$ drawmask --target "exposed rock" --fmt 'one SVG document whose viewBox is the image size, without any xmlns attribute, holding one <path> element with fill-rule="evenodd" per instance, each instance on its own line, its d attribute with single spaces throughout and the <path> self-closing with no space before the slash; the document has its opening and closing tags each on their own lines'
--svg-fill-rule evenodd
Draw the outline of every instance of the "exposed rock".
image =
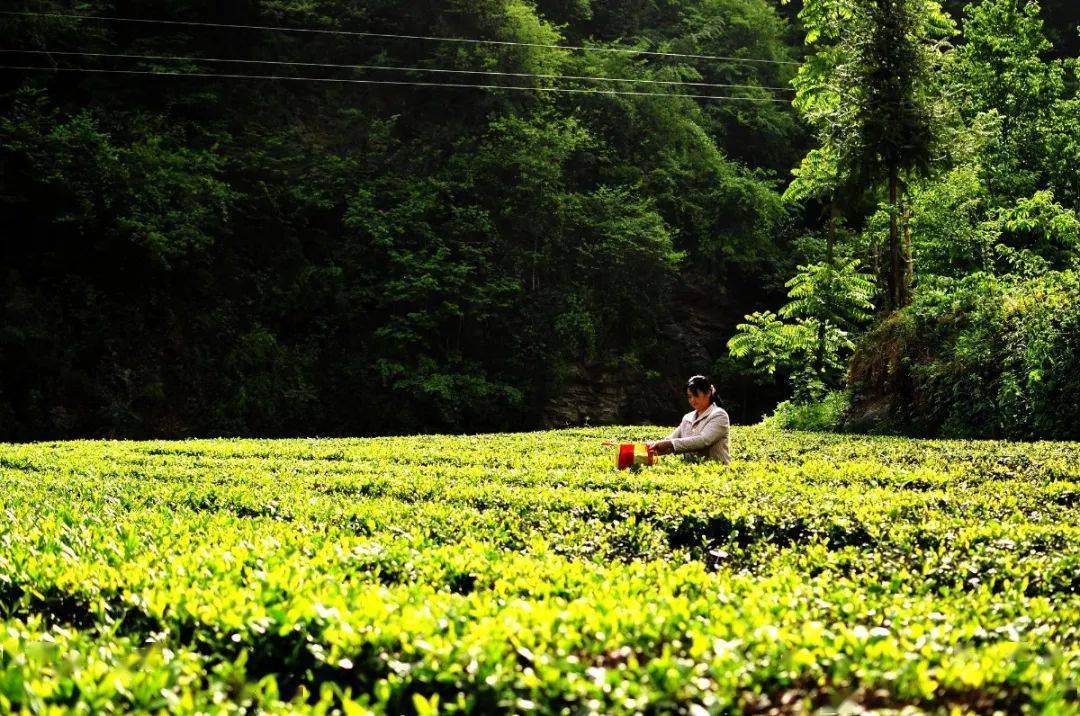
<svg viewBox="0 0 1080 716">
<path fill-rule="evenodd" d="M 543 417 L 545 427 L 552 428 L 583 425 L 612 424 L 624 422 L 631 393 L 639 383 L 641 376 L 628 369 L 614 370 L 580 364 L 572 367 L 560 393 L 548 402 Z"/>
<path fill-rule="evenodd" d="M 779 385 L 761 387 L 739 376 L 713 376 L 719 359 L 727 354 L 726 342 L 763 292 L 755 277 L 744 277 L 743 284 L 719 286 L 688 275 L 673 298 L 671 320 L 663 326 L 661 340 L 663 352 L 653 370 L 660 377 L 650 378 L 644 368 L 611 368 L 583 363 L 571 366 L 557 394 L 548 401 L 543 413 L 543 424 L 549 428 L 589 424 L 667 424 L 675 422 L 687 409 L 682 393 L 684 382 L 690 375 L 705 374 L 713 378 L 735 422 L 754 422 L 783 397 Z M 742 298 L 736 305 L 731 296 Z"/>
</svg>

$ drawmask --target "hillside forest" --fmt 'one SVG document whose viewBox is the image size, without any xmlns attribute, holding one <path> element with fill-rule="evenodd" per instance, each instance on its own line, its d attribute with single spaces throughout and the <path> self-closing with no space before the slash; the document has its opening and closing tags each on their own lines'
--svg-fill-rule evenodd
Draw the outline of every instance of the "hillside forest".
<svg viewBox="0 0 1080 716">
<path fill-rule="evenodd" d="M 312 0 L 30 0 L 3 4 L 0 77 L 0 441 L 82 437 L 299 436 L 523 430 L 580 424 L 673 423 L 686 409 L 681 385 L 692 373 L 710 374 L 735 423 L 769 420 L 781 426 L 949 437 L 1080 439 L 1080 38 L 1077 6 L 1069 0 L 791 0 L 449 0 L 440 3 Z"/>
</svg>

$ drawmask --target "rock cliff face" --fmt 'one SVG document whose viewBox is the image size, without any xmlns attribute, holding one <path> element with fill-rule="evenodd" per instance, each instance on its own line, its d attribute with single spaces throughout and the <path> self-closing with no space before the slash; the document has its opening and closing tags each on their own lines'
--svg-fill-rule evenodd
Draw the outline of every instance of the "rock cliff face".
<svg viewBox="0 0 1080 716">
<path fill-rule="evenodd" d="M 589 424 L 674 424 L 687 409 L 682 390 L 687 378 L 695 373 L 711 376 L 733 420 L 740 423 L 755 422 L 783 397 L 780 385 L 757 386 L 746 377 L 718 370 L 718 363 L 727 353 L 726 343 L 746 313 L 760 309 L 759 301 L 763 292 L 757 277 L 745 277 L 738 285 L 715 286 L 701 280 L 687 280 L 674 296 L 671 319 L 662 331 L 660 355 L 652 366 L 640 368 L 610 368 L 582 363 L 571 366 L 557 393 L 548 401 L 543 414 L 544 427 L 562 427 Z"/>
<path fill-rule="evenodd" d="M 572 426 L 625 423 L 632 392 L 636 389 L 643 377 L 636 372 L 628 369 L 612 370 L 582 363 L 572 366 L 560 392 L 549 401 L 544 411 L 543 422 L 545 427 L 552 428 Z"/>
</svg>

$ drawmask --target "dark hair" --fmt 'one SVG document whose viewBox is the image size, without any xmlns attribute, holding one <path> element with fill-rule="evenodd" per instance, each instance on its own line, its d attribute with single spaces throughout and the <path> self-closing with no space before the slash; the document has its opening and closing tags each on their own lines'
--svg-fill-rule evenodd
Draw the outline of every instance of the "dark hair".
<svg viewBox="0 0 1080 716">
<path fill-rule="evenodd" d="M 713 391 L 712 399 L 712 403 L 718 406 L 722 405 L 718 394 L 715 390 L 710 379 L 702 375 L 694 375 L 686 383 L 685 389 L 694 394 L 708 394 Z"/>
</svg>

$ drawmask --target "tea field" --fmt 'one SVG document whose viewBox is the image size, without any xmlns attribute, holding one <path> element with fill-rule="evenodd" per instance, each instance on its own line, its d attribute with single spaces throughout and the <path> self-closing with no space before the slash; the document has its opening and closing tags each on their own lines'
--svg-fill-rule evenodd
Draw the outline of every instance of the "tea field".
<svg viewBox="0 0 1080 716">
<path fill-rule="evenodd" d="M 1080 678 L 1080 444 L 949 442 L 772 432 L 760 426 L 733 430 L 731 467 L 667 456 L 655 467 L 618 473 L 602 438 L 648 438 L 666 431 L 634 427 L 503 435 L 333 440 L 92 441 L 0 446 L 0 712 L 415 713 L 799 713 L 806 712 L 1077 713 Z"/>
</svg>

